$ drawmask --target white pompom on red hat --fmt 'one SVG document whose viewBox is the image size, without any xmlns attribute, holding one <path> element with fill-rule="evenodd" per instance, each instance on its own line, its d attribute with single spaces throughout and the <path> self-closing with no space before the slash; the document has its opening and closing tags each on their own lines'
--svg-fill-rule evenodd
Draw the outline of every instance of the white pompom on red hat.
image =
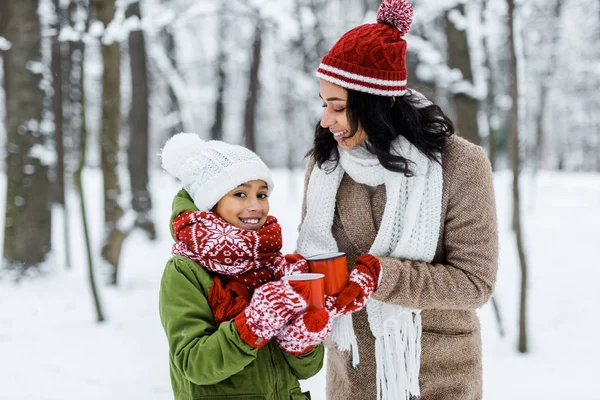
<svg viewBox="0 0 600 400">
<path fill-rule="evenodd" d="M 241 184 L 253 180 L 262 180 L 266 182 L 269 195 L 274 186 L 270 171 L 261 159 L 252 151 L 244 147 L 230 144 L 220 141 L 204 141 L 194 133 L 180 133 L 175 135 L 166 142 L 160 154 L 163 169 L 180 180 L 184 188 L 192 198 L 197 208 L 201 211 L 210 211 L 223 196 Z"/>
</svg>

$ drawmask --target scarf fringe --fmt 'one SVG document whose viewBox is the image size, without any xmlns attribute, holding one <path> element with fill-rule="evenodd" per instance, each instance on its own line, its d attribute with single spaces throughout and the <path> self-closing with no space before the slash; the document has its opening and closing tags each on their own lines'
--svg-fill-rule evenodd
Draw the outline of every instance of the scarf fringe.
<svg viewBox="0 0 600 400">
<path fill-rule="evenodd" d="M 420 396 L 419 380 L 422 327 L 420 310 L 407 310 L 404 312 L 395 314 L 384 321 L 382 335 L 375 338 L 375 347 L 377 390 L 377 400 L 401 399 L 410 400 L 410 396 Z M 351 313 L 334 319 L 332 329 L 332 338 L 340 351 L 351 351 L 352 355 L 351 366 L 356 369 L 360 361 L 356 337 L 353 327 Z"/>
<path fill-rule="evenodd" d="M 357 369 L 359 362 L 359 356 L 358 345 L 355 333 L 353 327 L 352 314 L 347 314 L 334 319 L 332 325 L 332 339 L 336 344 L 339 350 L 344 351 L 352 351 L 352 368 Z"/>
<path fill-rule="evenodd" d="M 224 287 L 219 277 L 215 277 L 209 293 L 209 303 L 213 311 L 213 315 L 217 324 L 234 318 L 247 307 L 249 303 L 250 295 L 247 288 L 236 282 L 231 281 Z"/>
<path fill-rule="evenodd" d="M 419 377 L 422 329 L 420 311 L 398 314 L 385 321 L 383 336 L 376 338 L 375 349 L 375 355 L 377 362 L 377 399 L 382 400 L 395 398 L 409 400 L 411 396 L 420 396 Z"/>
</svg>

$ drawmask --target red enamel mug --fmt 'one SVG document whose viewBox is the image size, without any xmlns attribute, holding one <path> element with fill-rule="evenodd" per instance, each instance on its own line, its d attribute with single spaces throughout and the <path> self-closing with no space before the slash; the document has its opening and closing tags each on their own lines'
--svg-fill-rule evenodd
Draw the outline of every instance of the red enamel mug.
<svg viewBox="0 0 600 400">
<path fill-rule="evenodd" d="M 304 273 L 300 274 L 285 276 L 281 280 L 288 281 L 304 281 L 308 283 L 310 292 L 310 296 L 308 300 L 308 306 L 307 310 L 322 309 L 324 308 L 325 301 L 324 280 L 324 275 L 317 273 Z"/>
<path fill-rule="evenodd" d="M 334 296 L 338 294 L 347 286 L 349 277 L 346 255 L 344 252 L 333 252 L 329 253 L 320 254 L 305 258 L 309 265 L 309 269 L 311 273 L 319 273 L 325 275 L 324 282 L 325 295 L 329 295 Z"/>
</svg>

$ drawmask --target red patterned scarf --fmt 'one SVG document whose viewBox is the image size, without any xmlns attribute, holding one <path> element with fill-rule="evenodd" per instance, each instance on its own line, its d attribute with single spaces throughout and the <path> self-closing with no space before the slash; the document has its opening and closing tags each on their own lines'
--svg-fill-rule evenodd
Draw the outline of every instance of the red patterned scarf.
<svg viewBox="0 0 600 400">
<path fill-rule="evenodd" d="M 177 242 L 173 245 L 172 254 L 185 256 L 193 260 L 213 273 L 214 279 L 208 299 L 217 323 L 232 319 L 247 306 L 254 290 L 267 282 L 280 279 L 284 275 L 306 269 L 306 262 L 302 260 L 290 265 L 280 251 L 282 244 L 281 228 L 274 216 L 268 216 L 263 227 L 256 231 L 240 229 L 226 222 L 213 212 L 184 212 L 174 219 L 173 228 Z"/>
</svg>

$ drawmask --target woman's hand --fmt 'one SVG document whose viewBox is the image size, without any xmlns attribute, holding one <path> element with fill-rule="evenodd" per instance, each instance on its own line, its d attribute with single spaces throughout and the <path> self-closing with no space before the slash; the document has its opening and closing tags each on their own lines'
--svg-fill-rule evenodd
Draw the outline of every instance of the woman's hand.
<svg viewBox="0 0 600 400">
<path fill-rule="evenodd" d="M 358 311 L 364 308 L 367 300 L 378 286 L 381 269 L 380 261 L 374 256 L 370 254 L 364 254 L 356 258 L 356 263 L 350 274 L 348 284 L 338 296 L 327 296 L 326 303 L 326 307 L 330 314 L 334 317 Z"/>
</svg>

